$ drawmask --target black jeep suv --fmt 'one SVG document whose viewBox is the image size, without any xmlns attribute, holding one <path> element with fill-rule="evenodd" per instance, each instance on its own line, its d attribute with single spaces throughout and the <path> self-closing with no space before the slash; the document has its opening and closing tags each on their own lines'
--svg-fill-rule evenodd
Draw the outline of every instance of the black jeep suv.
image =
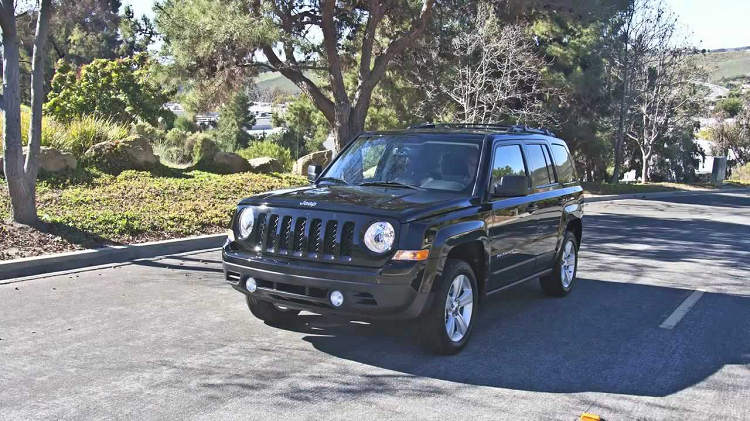
<svg viewBox="0 0 750 421">
<path fill-rule="evenodd" d="M 425 344 L 436 353 L 453 354 L 467 343 L 484 297 L 526 280 L 539 279 L 544 292 L 558 297 L 568 294 L 575 283 L 578 251 L 582 234 L 583 196 L 566 144 L 546 130 L 522 126 L 462 124 L 426 124 L 400 131 L 362 133 L 347 145 L 324 170 L 317 166 L 309 167 L 310 186 L 261 194 L 241 201 L 236 210 L 229 238 L 222 250 L 226 280 L 245 295 L 253 315 L 273 325 L 291 322 L 302 309 L 315 313 L 334 313 L 362 319 L 418 319 Z"/>
</svg>

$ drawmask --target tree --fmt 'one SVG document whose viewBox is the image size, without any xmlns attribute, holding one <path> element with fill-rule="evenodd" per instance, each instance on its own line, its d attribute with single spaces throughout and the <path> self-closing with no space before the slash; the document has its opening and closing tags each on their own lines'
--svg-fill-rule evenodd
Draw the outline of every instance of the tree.
<svg viewBox="0 0 750 421">
<path fill-rule="evenodd" d="M 283 113 L 274 113 L 272 122 L 274 126 L 286 128 L 287 132 L 280 140 L 281 146 L 289 148 L 293 157 L 298 158 L 311 152 L 318 151 L 330 133 L 331 125 L 322 113 L 316 109 L 308 97 L 304 96 L 299 96 L 293 101 L 288 103 L 287 108 Z"/>
<path fill-rule="evenodd" d="M 5 115 L 3 128 L 4 140 L 4 171 L 11 200 L 11 217 L 16 222 L 33 226 L 38 223 L 36 203 L 36 182 L 38 170 L 38 157 L 41 145 L 42 105 L 44 101 L 44 76 L 45 60 L 51 10 L 51 0 L 42 0 L 39 5 L 32 61 L 31 84 L 31 118 L 29 130 L 28 151 L 24 160 L 21 140 L 20 119 L 19 41 L 16 17 L 16 5 L 14 0 L 0 0 L 0 27 L 2 31 L 3 53 L 3 84 L 2 105 Z"/>
<path fill-rule="evenodd" d="M 349 4 L 338 3 L 334 0 L 322 0 L 320 4 L 287 0 L 269 0 L 255 3 L 249 7 L 237 0 L 222 0 L 218 8 L 214 2 L 207 6 L 204 0 L 173 1 L 167 0 L 158 9 L 157 23 L 165 34 L 178 63 L 184 51 L 199 52 L 183 62 L 192 62 L 208 74 L 240 75 L 255 64 L 279 72 L 298 86 L 312 101 L 334 128 L 339 148 L 363 129 L 374 89 L 383 77 L 388 66 L 394 58 L 400 55 L 421 36 L 430 18 L 435 0 L 422 0 L 417 7 L 413 1 L 394 1 L 370 0 Z M 225 19 L 227 9 L 236 13 L 238 19 L 252 22 L 254 28 L 262 25 L 271 29 L 265 33 L 254 33 L 255 39 L 237 36 L 229 28 L 236 26 L 235 19 Z M 343 78 L 348 66 L 356 66 L 359 78 L 353 89 L 348 90 Z M 312 69 L 325 70 L 328 87 L 312 80 L 307 72 Z M 204 56 L 201 48 L 193 48 L 197 44 L 202 46 L 212 41 L 213 45 L 206 55 L 208 62 L 200 63 Z M 267 61 L 260 63 L 254 62 L 253 53 L 259 47 Z M 309 36 L 312 27 L 318 27 L 322 36 L 319 41 Z M 222 10 L 220 18 L 208 20 L 205 15 L 216 14 L 211 9 Z M 208 40 L 206 36 L 229 35 Z M 281 55 L 273 48 L 280 43 Z M 194 17 L 199 21 L 185 19 L 186 15 Z"/>
<path fill-rule="evenodd" d="M 96 115 L 124 123 L 129 123 L 141 120 L 156 126 L 162 120 L 169 128 L 175 115 L 162 107 L 169 100 L 174 92 L 165 91 L 151 80 L 152 64 L 145 52 L 132 57 L 113 60 L 98 59 L 77 69 L 65 61 L 60 61 L 53 79 L 48 101 L 45 105 L 45 111 L 60 121 L 69 121 L 74 118 L 89 114 Z"/>
<path fill-rule="evenodd" d="M 720 116 L 718 122 L 707 130 L 709 139 L 713 142 L 712 148 L 712 152 L 714 156 L 734 157 L 729 163 L 731 168 L 738 165 L 742 166 L 750 162 L 750 100 L 747 100 L 734 122 L 729 122 Z"/>
<path fill-rule="evenodd" d="M 220 109 L 218 125 L 216 133 L 216 143 L 223 151 L 232 152 L 247 147 L 251 137 L 247 130 L 251 130 L 255 122 L 254 116 L 249 110 L 251 103 L 247 94 L 241 91 L 233 96 L 231 100 Z"/>
<path fill-rule="evenodd" d="M 454 69 L 454 77 L 448 80 L 447 93 L 454 102 L 459 105 L 459 112 L 467 122 L 483 122 L 501 121 L 506 118 L 512 118 L 518 121 L 549 122 L 551 118 L 544 103 L 553 95 L 553 90 L 543 83 L 541 69 L 546 65 L 535 51 L 533 41 L 526 35 L 526 28 L 518 25 L 508 25 L 502 26 L 490 5 L 482 3 L 477 14 L 474 29 L 460 35 L 454 39 L 453 46 L 460 59 Z"/>
<path fill-rule="evenodd" d="M 153 44 L 158 35 L 153 22 L 148 17 L 144 15 L 139 18 L 136 17 L 130 5 L 126 5 L 124 9 L 119 24 L 119 46 L 116 51 L 119 57 L 126 57 L 141 53 L 147 52 L 149 47 Z"/>
</svg>

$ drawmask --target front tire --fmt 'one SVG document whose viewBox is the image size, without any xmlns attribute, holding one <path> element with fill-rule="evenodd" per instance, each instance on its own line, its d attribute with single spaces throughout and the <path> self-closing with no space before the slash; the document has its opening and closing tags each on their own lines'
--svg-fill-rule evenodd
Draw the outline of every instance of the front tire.
<svg viewBox="0 0 750 421">
<path fill-rule="evenodd" d="M 461 260 L 448 259 L 445 266 L 441 279 L 435 287 L 435 303 L 422 320 L 423 344 L 432 352 L 439 355 L 450 355 L 455 354 L 461 350 L 469 340 L 477 314 L 478 306 L 479 290 L 475 275 L 470 265 Z"/>
<path fill-rule="evenodd" d="M 578 244 L 575 236 L 570 232 L 566 232 L 563 238 L 562 244 L 557 256 L 552 274 L 548 276 L 540 278 L 540 285 L 545 294 L 557 297 L 562 297 L 567 295 L 572 289 L 575 283 L 577 273 L 578 253 Z"/>
<path fill-rule="evenodd" d="M 247 305 L 253 315 L 259 319 L 264 321 L 269 324 L 276 325 L 282 325 L 291 323 L 295 320 L 300 311 L 291 309 L 281 309 L 272 303 L 254 298 L 249 296 L 246 296 Z"/>
</svg>

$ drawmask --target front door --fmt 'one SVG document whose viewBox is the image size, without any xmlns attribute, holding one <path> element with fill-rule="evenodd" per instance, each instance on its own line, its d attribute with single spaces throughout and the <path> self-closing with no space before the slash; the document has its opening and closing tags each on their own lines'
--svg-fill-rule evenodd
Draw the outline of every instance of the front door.
<svg viewBox="0 0 750 421">
<path fill-rule="evenodd" d="M 532 275 L 534 270 L 536 255 L 535 242 L 537 235 L 537 218 L 535 214 L 535 204 L 531 196 L 507 198 L 493 198 L 490 193 L 490 202 L 492 209 L 486 220 L 491 243 L 491 264 L 490 291 L 503 287 Z M 519 175 L 528 176 L 521 143 L 504 142 L 494 148 L 492 177 L 490 186 L 494 185 L 499 178 L 508 175 Z"/>
</svg>

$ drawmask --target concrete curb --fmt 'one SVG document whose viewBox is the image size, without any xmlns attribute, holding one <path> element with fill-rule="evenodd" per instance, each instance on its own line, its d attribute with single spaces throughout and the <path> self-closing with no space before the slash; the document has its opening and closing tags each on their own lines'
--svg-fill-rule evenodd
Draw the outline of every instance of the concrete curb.
<svg viewBox="0 0 750 421">
<path fill-rule="evenodd" d="M 83 268 L 108 264 L 125 262 L 137 259 L 150 258 L 192 251 L 213 249 L 221 247 L 226 239 L 226 234 L 213 234 L 179 239 L 110 247 L 19 259 L 0 263 L 0 280 L 10 279 Z"/>
<path fill-rule="evenodd" d="M 733 193 L 746 193 L 750 192 L 750 188 L 723 188 L 721 189 L 711 189 L 684 191 L 674 191 L 647 193 L 635 193 L 615 195 L 609 195 L 585 196 L 585 203 L 591 203 L 620 200 L 633 199 L 647 199 L 680 196 L 688 196 L 706 194 Z"/>
</svg>

